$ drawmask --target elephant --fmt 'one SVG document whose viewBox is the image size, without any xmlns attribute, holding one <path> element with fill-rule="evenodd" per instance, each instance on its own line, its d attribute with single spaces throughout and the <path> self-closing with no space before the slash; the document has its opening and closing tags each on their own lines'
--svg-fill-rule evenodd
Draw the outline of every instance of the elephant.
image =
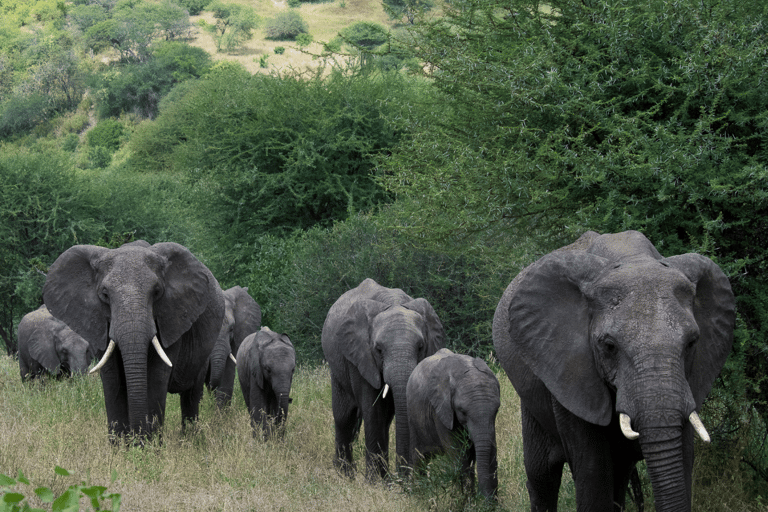
<svg viewBox="0 0 768 512">
<path fill-rule="evenodd" d="M 295 365 L 295 350 L 289 337 L 285 334 L 279 334 L 264 326 L 260 330 L 247 336 L 237 352 L 237 368 L 240 385 L 251 420 L 254 437 L 260 429 L 266 439 L 276 432 L 282 433 L 291 400 L 290 392 Z"/>
<path fill-rule="evenodd" d="M 520 398 L 524 457 L 531 511 L 555 511 L 563 466 L 567 461 L 574 479 L 578 511 L 604 511 L 623 509 L 628 479 L 637 460 L 645 459 L 658 512 L 690 511 L 694 431 L 706 442 L 710 439 L 697 413 L 732 348 L 736 301 L 725 273 L 710 259 L 694 252 L 664 258 L 642 233 L 635 231 L 601 235 L 590 230 L 570 245 L 547 254 L 520 272 L 505 290 L 495 312 L 492 327 L 494 346 L 500 362 Z"/>
<path fill-rule="evenodd" d="M 47 372 L 55 376 L 61 376 L 73 374 L 84 374 L 95 355 L 88 342 L 72 330 L 64 323 L 51 315 L 46 306 L 42 305 L 37 309 L 25 315 L 20 322 L 18 328 L 18 344 L 20 373 L 22 380 L 39 377 Z"/>
<path fill-rule="evenodd" d="M 214 392 L 218 407 L 227 406 L 231 401 L 234 387 L 236 364 L 236 355 L 241 344 L 248 335 L 259 330 L 261 323 L 261 308 L 247 292 L 248 288 L 235 286 L 223 291 L 225 306 L 225 313 L 220 332 L 209 358 L 207 374 L 205 381 L 209 389 Z"/>
<path fill-rule="evenodd" d="M 498 485 L 495 421 L 500 405 L 500 387 L 496 376 L 482 359 L 454 353 L 448 349 L 442 349 L 433 355 L 422 360 L 416 367 L 409 378 L 406 390 L 410 438 L 411 458 L 414 468 L 418 468 L 422 461 L 440 453 L 448 453 L 461 458 L 464 487 L 474 492 L 474 472 L 476 468 L 479 492 L 489 500 L 495 501 Z"/>
<path fill-rule="evenodd" d="M 344 293 L 330 308 L 323 326 L 321 337 L 323 352 L 331 372 L 332 406 L 335 428 L 335 467 L 349 476 L 354 474 L 352 444 L 363 422 L 365 427 L 366 473 L 369 480 L 386 476 L 388 470 L 389 430 L 393 417 L 397 416 L 395 431 L 398 468 L 410 465 L 409 433 L 406 399 L 406 385 L 411 373 L 419 362 L 444 346 L 444 332 L 441 322 L 429 302 L 422 298 L 413 299 L 402 290 L 383 287 L 372 279 L 366 279 L 356 287 Z"/>
<path fill-rule="evenodd" d="M 163 425 L 167 393 L 180 393 L 183 432 L 186 423 L 197 418 L 208 359 L 220 330 L 224 314 L 224 298 L 219 284 L 208 268 L 185 247 L 171 242 L 151 244 L 140 240 L 112 249 L 89 245 L 76 245 L 63 252 L 50 267 L 43 290 L 44 301 L 52 313 L 88 341 L 94 350 L 105 355 L 90 372 L 100 371 L 109 428 L 116 440 L 132 433 L 141 444 Z"/>
</svg>

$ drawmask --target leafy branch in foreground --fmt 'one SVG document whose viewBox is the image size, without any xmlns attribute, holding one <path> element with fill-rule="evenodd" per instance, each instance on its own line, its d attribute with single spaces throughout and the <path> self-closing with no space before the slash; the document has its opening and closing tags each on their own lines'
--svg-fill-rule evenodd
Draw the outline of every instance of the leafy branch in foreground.
<svg viewBox="0 0 768 512">
<path fill-rule="evenodd" d="M 105 494 L 107 487 L 88 484 L 82 480 L 79 484 L 70 485 L 64 493 L 57 497 L 51 489 L 43 486 L 34 488 L 33 492 L 42 503 L 51 503 L 51 512 L 76 512 L 80 510 L 80 501 L 84 496 L 90 504 L 93 511 L 109 511 L 116 512 L 120 510 L 121 500 L 121 495 L 116 493 Z M 43 511 L 44 509 L 34 508 L 30 505 L 27 497 L 14 487 L 22 484 L 31 487 L 32 483 L 20 470 L 16 479 L 0 473 L 0 512 L 32 512 Z M 54 470 L 56 475 L 64 477 L 72 475 L 69 471 L 57 465 Z M 112 474 L 111 483 L 114 483 L 118 475 L 114 470 Z"/>
</svg>

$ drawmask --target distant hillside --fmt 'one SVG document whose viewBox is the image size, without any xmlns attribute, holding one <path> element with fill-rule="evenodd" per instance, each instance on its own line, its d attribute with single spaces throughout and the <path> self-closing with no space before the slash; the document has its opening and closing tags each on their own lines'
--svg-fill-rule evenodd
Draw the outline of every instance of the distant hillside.
<svg viewBox="0 0 768 512">
<path fill-rule="evenodd" d="M 319 62 L 309 54 L 299 51 L 294 41 L 274 41 L 265 39 L 264 24 L 279 12 L 289 10 L 286 0 L 257 0 L 253 1 L 232 1 L 253 6 L 261 19 L 260 27 L 255 33 L 255 37 L 235 53 L 217 53 L 213 39 L 209 34 L 198 28 L 196 32 L 196 38 L 189 43 L 204 49 L 216 60 L 226 59 L 240 62 L 253 73 L 293 68 L 302 69 L 316 66 Z M 309 27 L 309 32 L 315 41 L 305 50 L 312 54 L 319 54 L 322 48 L 318 41 L 329 41 L 335 37 L 340 30 L 358 21 L 370 21 L 389 27 L 393 26 L 382 6 L 381 0 L 336 0 L 322 3 L 304 3 L 297 9 Z M 200 15 L 190 17 L 194 25 L 201 19 L 209 23 L 215 22 L 210 12 L 204 12 Z M 259 63 L 263 55 L 267 55 L 268 68 L 262 68 Z M 281 46 L 286 49 L 282 55 L 275 54 L 274 49 Z"/>
</svg>

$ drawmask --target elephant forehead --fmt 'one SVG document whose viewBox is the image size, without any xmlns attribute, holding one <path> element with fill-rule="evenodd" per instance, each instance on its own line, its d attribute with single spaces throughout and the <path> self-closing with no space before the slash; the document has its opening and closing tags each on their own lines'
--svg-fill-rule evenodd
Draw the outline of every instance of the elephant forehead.
<svg viewBox="0 0 768 512">
<path fill-rule="evenodd" d="M 650 263 L 631 263 L 619 265 L 603 276 L 588 293 L 589 297 L 595 304 L 596 308 L 607 308 L 612 309 L 623 304 L 637 306 L 645 303 L 654 305 L 659 301 L 674 300 L 679 303 L 690 303 L 693 299 L 695 287 L 680 271 L 668 267 L 658 262 Z"/>
<path fill-rule="evenodd" d="M 400 306 L 396 306 L 382 312 L 376 316 L 371 324 L 374 332 L 378 332 L 382 329 L 404 329 L 422 336 L 423 330 L 424 320 L 419 313 Z"/>
<path fill-rule="evenodd" d="M 108 272 L 114 271 L 123 272 L 142 272 L 148 270 L 158 275 L 162 275 L 169 263 L 166 258 L 149 249 L 141 247 L 123 247 L 105 253 L 97 262 L 97 266 L 101 271 Z"/>
</svg>

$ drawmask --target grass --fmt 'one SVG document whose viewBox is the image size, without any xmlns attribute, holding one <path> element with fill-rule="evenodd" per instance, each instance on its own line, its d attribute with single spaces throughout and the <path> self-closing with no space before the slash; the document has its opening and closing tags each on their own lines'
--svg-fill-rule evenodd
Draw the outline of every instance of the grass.
<svg viewBox="0 0 768 512">
<path fill-rule="evenodd" d="M 321 61 L 312 58 L 323 50 L 320 42 L 327 42 L 334 38 L 340 30 L 358 21 L 376 22 L 388 27 L 394 26 L 384 11 L 380 0 L 336 0 L 332 2 L 302 3 L 297 10 L 309 27 L 309 33 L 315 41 L 302 52 L 293 41 L 274 41 L 265 39 L 264 27 L 267 20 L 273 17 L 279 12 L 289 10 L 286 0 L 229 0 L 229 3 L 239 3 L 253 6 L 262 21 L 253 38 L 237 51 L 232 53 L 217 53 L 215 43 L 212 36 L 199 28 L 195 29 L 196 35 L 189 43 L 205 50 L 216 60 L 229 60 L 239 62 L 252 73 L 260 73 L 278 71 L 291 68 L 300 70 L 317 67 Z M 211 13 L 205 11 L 199 15 L 190 17 L 193 24 L 202 19 L 211 25 L 215 21 Z M 267 68 L 261 68 L 260 62 L 261 56 L 267 56 Z M 274 49 L 280 46 L 286 49 L 282 55 L 274 54 Z"/>
<path fill-rule="evenodd" d="M 415 487 L 403 482 L 368 484 L 360 471 L 353 481 L 339 475 L 332 466 L 333 438 L 329 371 L 326 365 L 299 367 L 294 378 L 293 399 L 284 439 L 266 442 L 253 436 L 241 393 L 236 390 L 232 407 L 220 413 L 208 392 L 204 395 L 200 418 L 191 434 L 180 434 L 180 413 L 178 396 L 170 395 L 162 444 L 154 441 L 143 449 L 112 446 L 108 440 L 101 384 L 98 376 L 80 376 L 66 380 L 27 384 L 20 382 L 16 360 L 2 355 L 0 367 L 0 472 L 14 477 L 20 471 L 36 485 L 49 487 L 58 495 L 76 480 L 109 487 L 107 491 L 121 494 L 123 511 L 198 511 L 283 510 L 430 511 L 487 510 L 483 501 L 462 496 L 449 474 L 440 474 L 451 465 L 438 458 L 430 469 L 430 480 Z M 503 404 L 497 419 L 500 510 L 525 512 L 529 508 L 524 472 L 518 398 L 505 374 L 499 374 Z M 733 480 L 719 478 L 694 502 L 694 510 L 750 510 L 732 491 Z M 566 471 L 560 497 L 561 510 L 575 510 L 573 483 Z M 359 469 L 364 465 L 362 443 L 359 439 L 354 450 Z M 76 475 L 70 479 L 53 474 L 57 464 Z M 646 503 L 653 501 L 646 488 Z M 714 495 L 723 506 L 714 506 Z M 110 484 L 113 471 L 118 479 Z"/>
</svg>

